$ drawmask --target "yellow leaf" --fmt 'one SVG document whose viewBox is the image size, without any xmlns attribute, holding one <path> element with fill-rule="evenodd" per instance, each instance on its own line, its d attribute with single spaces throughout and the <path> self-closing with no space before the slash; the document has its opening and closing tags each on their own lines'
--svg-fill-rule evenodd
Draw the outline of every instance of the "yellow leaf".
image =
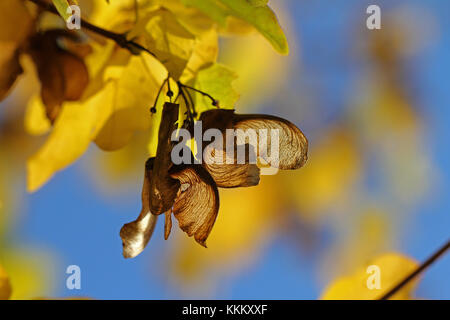
<svg viewBox="0 0 450 320">
<path fill-rule="evenodd" d="M 135 26 L 136 20 L 136 9 L 135 4 L 138 2 L 147 8 L 152 5 L 148 3 L 148 1 L 136 0 L 118 0 L 114 1 L 91 1 L 84 1 L 85 5 L 82 5 L 82 15 L 90 22 L 94 24 L 117 33 L 127 33 Z M 140 15 L 141 8 L 139 8 L 139 17 Z M 146 2 L 144 5 L 143 2 Z"/>
<path fill-rule="evenodd" d="M 211 65 L 216 62 L 218 54 L 218 36 L 217 32 L 215 28 L 211 28 L 210 30 L 204 32 L 197 37 L 195 45 L 193 52 L 180 80 L 183 83 L 187 83 L 191 79 L 196 76 L 198 71 Z"/>
<path fill-rule="evenodd" d="M 172 77 L 177 80 L 181 75 L 187 64 L 192 54 L 195 44 L 195 37 L 185 28 L 179 23 L 173 13 L 163 7 L 159 9 L 147 12 L 139 19 L 134 29 L 128 34 L 128 38 L 132 39 L 136 37 L 143 37 L 145 47 L 155 54 L 158 59 L 163 63 Z"/>
<path fill-rule="evenodd" d="M 64 104 L 61 112 L 56 121 L 53 129 L 48 139 L 41 149 L 27 161 L 27 171 L 28 175 L 27 187 L 29 191 L 35 191 L 51 178 L 55 172 L 64 168 L 69 165 L 82 155 L 87 149 L 90 142 L 94 139 L 109 115 L 103 112 L 101 106 L 113 104 L 114 94 L 114 87 L 112 82 L 106 84 L 105 88 L 82 103 L 77 102 Z"/>
<path fill-rule="evenodd" d="M 12 291 L 10 298 L 11 300 L 26 299 L 32 299 L 39 296 L 49 295 L 53 287 L 52 279 L 51 275 L 55 273 L 53 269 L 54 264 L 53 257 L 46 252 L 34 249 L 30 250 L 24 250 L 16 248 L 2 248 L 2 257 L 5 260 L 0 260 L 5 270 L 7 270 Z"/>
<path fill-rule="evenodd" d="M 87 63 L 91 79 L 89 85 L 86 89 L 84 95 L 80 101 L 64 103 L 49 137 L 44 145 L 27 163 L 27 187 L 29 191 L 35 191 L 54 175 L 56 171 L 63 169 L 79 158 L 88 148 L 90 141 L 94 140 L 106 121 L 111 115 L 111 107 L 114 101 L 114 81 L 108 73 L 108 67 L 123 68 L 129 62 L 131 55 L 127 50 L 121 49 L 109 42 L 104 45 L 95 44 L 93 53 L 87 57 Z M 34 133 L 43 133 L 46 126 L 41 109 L 40 102 L 32 100 L 27 111 L 27 116 L 25 120 L 26 130 Z"/>
<path fill-rule="evenodd" d="M 229 8 L 218 0 L 205 1 L 197 0 L 182 0 L 182 3 L 189 7 L 195 7 L 201 11 L 205 14 L 210 16 L 213 20 L 219 23 L 222 27 L 226 27 L 227 21 L 227 17 L 232 14 Z"/>
<path fill-rule="evenodd" d="M 255 33 L 242 37 L 228 37 L 221 41 L 221 47 L 220 62 L 234 70 L 238 70 L 239 78 L 233 83 L 238 92 L 246 92 L 240 99 L 238 103 L 238 110 L 244 110 L 247 112 L 252 108 L 257 107 L 284 89 L 284 85 L 289 81 L 289 73 L 293 72 L 292 68 L 294 56 L 287 57 L 278 55 L 266 40 Z"/>
<path fill-rule="evenodd" d="M 12 291 L 11 286 L 9 279 L 9 278 L 6 272 L 2 267 L 0 264 L 0 300 L 5 300 L 9 299 L 10 296 Z"/>
<path fill-rule="evenodd" d="M 179 0 L 153 0 L 153 4 L 154 3 L 169 10 L 176 16 L 178 20 L 188 31 L 197 36 L 202 33 L 206 31 L 206 32 L 212 29 L 216 23 L 207 15 L 197 9 L 192 7 L 188 8 Z"/>
<path fill-rule="evenodd" d="M 107 67 L 105 73 L 118 78 L 112 80 L 114 83 L 114 101 L 110 104 L 103 103 L 101 107 L 104 113 L 111 115 L 99 132 L 95 140 L 96 144 L 101 148 L 108 151 L 120 149 L 128 143 L 136 130 L 148 130 L 149 126 L 154 123 L 149 110 L 152 106 L 158 91 L 162 83 L 167 76 L 167 72 L 156 59 L 147 55 L 131 57 L 129 63 L 124 67 Z"/>
<path fill-rule="evenodd" d="M 418 267 L 417 262 L 412 259 L 397 253 L 389 253 L 380 256 L 355 271 L 352 275 L 339 278 L 332 282 L 324 291 L 322 295 L 322 299 L 333 300 L 343 300 L 347 299 L 370 300 L 379 299 L 382 295 L 386 293 L 401 281 L 415 269 Z M 391 299 L 410 299 L 413 291 L 417 283 L 417 280 L 413 280 L 395 294 Z M 379 268 L 380 284 L 380 289 L 373 288 L 369 289 L 368 281 L 370 282 L 375 273 L 374 269 L 370 269 L 369 266 L 374 266 Z"/>
<path fill-rule="evenodd" d="M 33 135 L 41 135 L 47 133 L 51 128 L 51 123 L 46 114 L 46 109 L 39 95 L 35 95 L 30 98 L 27 106 L 25 116 L 25 128 L 27 132 Z"/>
</svg>

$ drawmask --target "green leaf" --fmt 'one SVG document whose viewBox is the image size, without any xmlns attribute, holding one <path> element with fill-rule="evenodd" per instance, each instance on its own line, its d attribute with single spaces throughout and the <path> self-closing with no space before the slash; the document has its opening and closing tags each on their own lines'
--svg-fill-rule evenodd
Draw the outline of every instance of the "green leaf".
<svg viewBox="0 0 450 320">
<path fill-rule="evenodd" d="M 287 40 L 283 31 L 280 26 L 276 16 L 265 0 L 181 0 L 185 5 L 197 8 L 209 16 L 223 27 L 226 27 L 227 21 L 227 17 L 232 16 L 245 21 L 254 27 L 271 43 L 275 50 L 282 54 L 288 54 L 289 50 Z"/>
<path fill-rule="evenodd" d="M 200 70 L 194 80 L 189 84 L 194 88 L 207 93 L 212 96 L 215 100 L 219 101 L 220 108 L 233 109 L 235 104 L 239 98 L 239 95 L 232 86 L 232 82 L 238 77 L 235 73 L 221 64 L 215 64 L 207 68 Z M 193 96 L 195 101 L 196 111 L 200 113 L 207 110 L 214 108 L 211 99 L 199 93 L 195 93 Z"/>
<path fill-rule="evenodd" d="M 54 5 L 56 8 L 61 17 L 66 21 L 71 15 L 72 10 L 71 12 L 70 6 L 67 0 L 52 0 Z"/>
</svg>

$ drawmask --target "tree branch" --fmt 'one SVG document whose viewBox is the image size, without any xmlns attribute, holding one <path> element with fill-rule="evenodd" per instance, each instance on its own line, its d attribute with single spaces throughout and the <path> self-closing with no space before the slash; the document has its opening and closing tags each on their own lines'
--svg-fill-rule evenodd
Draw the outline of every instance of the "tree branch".
<svg viewBox="0 0 450 320">
<path fill-rule="evenodd" d="M 393 296 L 398 291 L 422 272 L 436 260 L 446 252 L 450 247 L 450 241 L 447 242 L 447 243 L 436 252 L 422 264 L 415 270 L 398 284 L 381 297 L 379 300 L 386 300 Z"/>
<path fill-rule="evenodd" d="M 106 30 L 102 28 L 92 24 L 83 19 L 80 19 L 81 27 L 85 29 L 100 35 L 104 37 L 112 40 L 116 42 L 119 46 L 128 50 L 133 54 L 136 54 L 136 49 L 146 52 L 155 57 L 157 56 L 149 50 L 138 43 L 127 39 L 125 34 L 116 33 L 111 31 Z M 46 11 L 59 15 L 54 5 L 47 3 L 42 0 L 28 0 L 30 1 Z"/>
<path fill-rule="evenodd" d="M 133 54 L 138 54 L 143 51 L 151 55 L 157 59 L 162 63 L 156 56 L 156 55 L 149 50 L 138 43 L 127 39 L 125 34 L 118 33 L 104 29 L 98 26 L 92 24 L 80 17 L 81 27 L 92 32 L 114 41 L 119 46 L 128 50 Z M 213 106 L 219 108 L 219 101 L 215 100 L 210 94 L 184 84 L 177 80 L 180 92 L 185 100 L 186 98 L 182 89 L 185 89 L 191 101 L 194 114 L 196 116 L 195 108 L 193 104 L 192 98 L 187 90 L 188 89 L 199 93 L 211 99 Z M 54 5 L 46 2 L 45 0 L 28 0 L 44 10 L 60 16 Z M 158 93 L 158 97 L 166 81 L 168 85 L 168 96 L 171 98 L 173 94 L 170 89 L 170 75 L 163 83 Z M 157 98 L 155 104 L 150 110 L 152 114 L 156 112 L 156 108 Z M 190 103 L 186 101 L 187 106 Z M 137 18 L 137 11 L 136 13 L 136 20 Z M 190 114 L 189 107 L 188 110 Z"/>
</svg>

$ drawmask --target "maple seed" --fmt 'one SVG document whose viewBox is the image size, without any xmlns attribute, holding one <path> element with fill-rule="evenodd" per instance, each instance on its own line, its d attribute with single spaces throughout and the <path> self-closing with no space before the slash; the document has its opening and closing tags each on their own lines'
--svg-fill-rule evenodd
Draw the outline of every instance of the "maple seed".
<svg viewBox="0 0 450 320">
<path fill-rule="evenodd" d="M 264 158 L 264 151 L 258 150 L 249 144 L 245 144 L 246 161 L 241 164 L 237 162 L 237 145 L 233 153 L 235 161 L 231 164 L 214 164 L 207 161 L 193 164 L 193 154 L 188 164 L 175 165 L 170 156 L 173 146 L 170 135 L 177 127 L 179 108 L 178 104 L 166 102 L 162 110 L 162 118 L 159 129 L 157 155 L 147 161 L 142 194 L 142 209 L 140 215 L 135 221 L 124 225 L 120 233 L 123 243 L 123 254 L 125 258 L 135 257 L 145 248 L 151 236 L 157 216 L 164 213 L 165 219 L 164 238 L 168 239 L 172 225 L 172 213 L 178 221 L 179 227 L 189 236 L 193 236 L 196 242 L 205 247 L 207 239 L 215 223 L 219 209 L 219 200 L 218 187 L 229 188 L 254 186 L 259 184 L 260 169 L 254 164 L 250 162 L 250 158 L 260 157 Z M 202 131 L 214 128 L 224 132 L 229 129 L 238 129 L 243 130 L 276 129 L 280 131 L 279 142 L 282 152 L 279 165 L 279 169 L 298 169 L 306 163 L 308 144 L 307 139 L 295 125 L 284 119 L 267 115 L 245 115 L 235 114 L 234 110 L 214 109 L 201 113 L 200 119 L 203 124 Z M 216 143 L 200 144 L 200 152 L 208 158 L 220 153 L 226 158 L 228 153 L 219 139 Z M 184 120 L 185 126 L 188 120 Z"/>
<path fill-rule="evenodd" d="M 158 215 L 164 213 L 172 208 L 174 200 L 177 196 L 177 192 L 179 188 L 179 182 L 169 176 L 168 171 L 173 166 L 170 158 L 172 147 L 172 142 L 169 140 L 172 133 L 177 127 L 179 109 L 179 105 L 166 102 L 163 107 L 162 112 L 162 117 L 158 135 L 158 141 L 157 154 L 154 162 L 153 171 L 153 176 L 150 185 L 150 209 L 152 213 Z"/>
<path fill-rule="evenodd" d="M 55 29 L 51 29 L 41 33 L 37 33 L 30 38 L 30 43 L 29 52 L 36 66 L 39 79 L 41 83 L 41 97 L 46 109 L 46 113 L 49 120 L 53 123 L 59 115 L 62 105 L 66 101 L 76 101 L 81 98 L 89 82 L 89 77 L 88 70 L 83 60 L 83 56 L 62 48 L 58 41 L 64 41 L 75 44 L 80 40 L 77 35 L 63 30 Z"/>
</svg>

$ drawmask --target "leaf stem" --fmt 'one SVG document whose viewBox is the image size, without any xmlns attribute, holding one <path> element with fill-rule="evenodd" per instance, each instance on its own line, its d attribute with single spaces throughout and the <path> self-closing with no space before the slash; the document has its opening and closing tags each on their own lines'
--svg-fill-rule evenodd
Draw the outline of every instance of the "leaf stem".
<svg viewBox="0 0 450 320">
<path fill-rule="evenodd" d="M 194 118 L 192 114 L 190 109 L 190 105 L 188 100 L 186 96 L 182 86 L 179 87 L 179 92 L 181 95 L 186 105 L 186 107 L 189 119 L 193 125 L 194 122 Z M 180 84 L 179 81 L 178 84 Z"/>
<path fill-rule="evenodd" d="M 81 18 L 80 17 L 81 26 L 85 29 L 112 40 L 116 42 L 117 45 L 128 50 L 133 54 L 136 54 L 136 49 L 143 51 L 157 58 L 155 54 L 135 41 L 126 39 L 126 34 L 118 33 L 104 29 L 89 22 Z M 219 108 L 219 102 L 209 94 L 198 89 L 185 85 L 178 81 L 179 90 L 188 107 L 188 110 L 192 119 L 196 115 L 195 108 L 192 98 L 187 89 L 189 89 L 199 93 L 211 99 L 213 106 Z M 59 15 L 53 4 L 48 3 L 43 0 L 28 0 L 46 11 Z M 169 76 L 163 83 L 158 93 L 154 106 L 150 109 L 151 113 L 155 113 L 157 101 L 162 89 L 167 81 L 168 89 L 167 95 L 172 102 L 173 93 L 171 90 Z M 191 110 L 189 108 L 189 102 L 183 90 L 185 88 L 193 109 L 194 115 L 191 114 Z M 137 10 L 137 2 L 135 2 L 136 15 L 136 19 L 138 19 Z"/>
<path fill-rule="evenodd" d="M 171 102 L 172 102 L 173 92 L 171 89 L 170 84 L 170 76 L 169 74 L 166 81 L 168 86 L 168 91 L 166 92 L 166 96 L 169 97 L 170 101 Z"/>
<path fill-rule="evenodd" d="M 127 39 L 125 34 L 116 33 L 102 28 L 92 24 L 83 19 L 80 19 L 81 25 L 84 28 L 90 31 L 112 40 L 116 42 L 119 46 L 128 50 L 135 55 L 136 49 L 143 51 L 155 57 L 157 56 L 149 50 L 138 43 Z M 47 11 L 59 15 L 54 5 L 47 3 L 42 0 L 28 0 L 41 8 Z"/>
<path fill-rule="evenodd" d="M 399 283 L 380 298 L 378 299 L 381 300 L 387 300 L 418 275 L 422 272 L 436 260 L 446 252 L 450 247 L 450 241 L 449 241 L 445 244 L 437 251 L 423 263 L 415 270 Z"/>
<path fill-rule="evenodd" d="M 159 97 L 164 86 L 169 79 L 170 78 L 166 78 L 161 85 L 157 93 L 157 94 L 154 104 L 150 110 L 150 112 L 153 114 L 157 112 L 156 108 L 158 101 Z"/>
<path fill-rule="evenodd" d="M 192 109 L 192 111 L 193 117 L 197 117 L 197 113 L 195 108 L 195 104 L 191 95 L 187 89 L 182 87 L 181 86 L 181 90 L 185 90 L 187 96 L 190 102 Z"/>
<path fill-rule="evenodd" d="M 185 88 L 192 90 L 201 94 L 207 97 L 212 101 L 212 105 L 216 107 L 219 107 L 219 102 L 215 99 L 209 94 L 200 90 L 189 86 L 181 83 L 180 81 L 179 84 L 179 85 Z"/>
</svg>

